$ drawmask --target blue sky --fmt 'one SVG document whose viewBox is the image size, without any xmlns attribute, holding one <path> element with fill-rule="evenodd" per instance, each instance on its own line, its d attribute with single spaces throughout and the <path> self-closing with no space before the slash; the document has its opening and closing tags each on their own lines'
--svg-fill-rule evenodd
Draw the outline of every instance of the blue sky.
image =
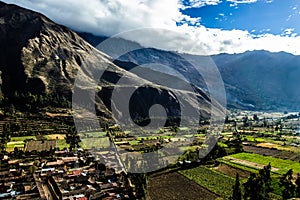
<svg viewBox="0 0 300 200">
<path fill-rule="evenodd" d="M 110 36 L 135 29 L 152 28 L 134 35 L 127 33 L 126 39 L 133 40 L 146 47 L 154 47 L 163 49 L 202 55 L 213 55 L 221 53 L 241 53 L 246 51 L 259 50 L 264 50 L 272 52 L 276 52 L 283 51 L 297 55 L 300 55 L 300 0 L 127 0 L 45 0 L 41 1 L 37 0 L 3 0 L 4 2 L 16 4 L 41 13 L 45 15 L 55 22 L 66 26 L 76 31 L 92 33 L 96 35 L 101 35 Z"/>
<path fill-rule="evenodd" d="M 259 0 L 253 3 L 235 3 L 224 0 L 216 5 L 210 5 L 193 8 L 181 9 L 181 12 L 192 17 L 200 17 L 200 23 L 207 28 L 219 28 L 225 30 L 239 29 L 240 30 L 247 30 L 254 34 L 262 34 L 266 33 L 279 34 L 284 34 L 286 29 L 294 29 L 294 33 L 300 34 L 300 9 L 298 9 L 298 2 L 300 7 L 300 1 L 294 0 L 272 0 L 274 1 Z M 184 5 L 187 6 L 191 5 L 188 0 L 184 0 Z"/>
</svg>

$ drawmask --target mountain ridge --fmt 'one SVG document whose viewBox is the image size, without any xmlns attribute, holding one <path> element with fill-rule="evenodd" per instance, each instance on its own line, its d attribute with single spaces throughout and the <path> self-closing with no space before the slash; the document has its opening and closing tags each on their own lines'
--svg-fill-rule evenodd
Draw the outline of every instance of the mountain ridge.
<svg viewBox="0 0 300 200">
<path fill-rule="evenodd" d="M 187 97 L 185 100 L 187 105 L 193 109 L 200 107 L 200 114 L 199 119 L 208 119 L 211 115 L 210 110 L 214 101 L 205 96 L 201 96 L 205 92 L 199 93 L 194 98 L 188 90 L 169 88 L 147 80 L 121 68 L 114 63 L 111 57 L 94 48 L 74 32 L 64 26 L 58 25 L 43 15 L 11 4 L 6 4 L 2 2 L 0 5 L 0 41 L 3 46 L 0 51 L 0 59 L 1 83 L 2 98 L 1 107 L 4 108 L 14 105 L 19 109 L 35 109 L 30 112 L 35 112 L 40 107 L 59 107 L 65 102 L 64 106 L 70 108 L 71 103 L 80 104 L 85 97 L 88 103 L 95 104 L 95 109 L 86 107 L 88 113 L 96 110 L 97 115 L 100 119 L 101 123 L 114 123 L 115 118 L 112 114 L 113 107 L 117 113 L 122 114 L 122 112 L 111 99 L 114 89 L 123 90 L 130 88 L 134 88 L 138 85 L 143 86 L 140 93 L 135 93 L 136 96 L 132 98 L 131 103 L 133 106 L 130 114 L 149 121 L 149 110 L 152 105 L 162 102 L 170 119 L 179 118 L 180 108 L 178 101 L 174 96 L 174 92 Z M 124 77 L 127 81 L 127 85 L 121 85 L 117 82 Z M 79 99 L 71 100 L 75 92 L 79 92 Z M 221 106 L 215 102 L 216 105 L 221 113 Z M 95 90 L 94 85 L 95 80 L 98 85 Z M 103 77 L 94 78 L 103 73 Z M 168 125 L 173 123 L 169 120 Z M 78 84 L 74 86 L 76 80 Z M 58 103 L 54 105 L 54 100 Z M 90 91 L 96 90 L 94 93 Z"/>
<path fill-rule="evenodd" d="M 228 54 L 224 53 L 210 56 L 218 68 L 220 72 L 224 82 L 227 95 L 228 107 L 233 108 L 268 111 L 286 111 L 284 110 L 296 111 L 300 109 L 300 92 L 297 85 L 300 83 L 295 76 L 300 73 L 300 56 L 295 55 L 283 51 L 279 52 L 271 52 L 263 50 L 255 50 L 253 51 L 247 51 L 243 53 L 235 54 Z M 178 57 L 189 57 L 190 61 L 197 60 L 203 56 L 187 54 L 180 54 L 153 48 L 145 48 L 141 46 L 140 50 L 133 51 L 116 59 L 134 63 L 138 65 L 142 65 L 146 63 L 168 64 L 181 73 L 193 84 L 205 90 L 205 84 L 196 77 L 190 69 L 189 65 L 180 62 Z M 171 71 L 167 71 L 158 67 L 151 68 L 166 74 L 174 75 Z M 87 41 L 91 42 L 98 37 L 90 34 Z M 131 41 L 125 40 L 129 46 Z M 112 56 L 116 54 L 112 50 Z M 134 41 L 132 45 L 137 45 Z M 106 38 L 103 36 L 102 41 Z"/>
</svg>

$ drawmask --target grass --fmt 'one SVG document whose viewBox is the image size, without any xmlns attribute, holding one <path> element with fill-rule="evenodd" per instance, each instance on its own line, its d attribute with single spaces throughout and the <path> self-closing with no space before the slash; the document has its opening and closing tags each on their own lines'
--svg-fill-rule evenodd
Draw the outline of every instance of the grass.
<svg viewBox="0 0 300 200">
<path fill-rule="evenodd" d="M 134 141 L 129 141 L 129 144 L 132 145 L 136 145 L 140 143 L 140 141 L 138 140 L 132 140 Z"/>
<path fill-rule="evenodd" d="M 10 143 L 9 141 L 6 145 L 6 150 L 10 152 L 11 151 L 13 151 L 15 147 L 20 148 L 24 148 L 25 140 L 33 139 L 37 139 L 36 138 L 35 136 L 22 136 L 18 137 L 11 137 Z"/>
<path fill-rule="evenodd" d="M 6 150 L 9 151 L 7 152 L 14 151 L 14 149 L 15 147 L 20 148 L 24 148 L 24 144 L 26 144 L 22 141 L 14 141 L 12 142 L 8 142 L 6 146 Z"/>
<path fill-rule="evenodd" d="M 232 167 L 246 171 L 253 173 L 258 173 L 259 169 L 249 166 L 246 166 L 238 163 L 234 163 L 224 159 L 220 158 L 219 160 L 218 158 L 218 161 Z"/>
<path fill-rule="evenodd" d="M 245 136 L 242 138 L 246 141 L 251 142 L 265 142 L 265 139 L 264 138 L 260 138 L 249 136 Z"/>
<path fill-rule="evenodd" d="M 218 142 L 217 144 L 221 147 L 227 148 L 228 146 L 228 145 L 222 142 Z"/>
<path fill-rule="evenodd" d="M 260 164 L 267 165 L 271 162 L 271 166 L 280 169 L 276 172 L 282 174 L 286 173 L 289 169 L 293 169 L 294 172 L 299 173 L 300 173 L 300 163 L 294 161 L 277 158 L 270 156 L 265 156 L 257 154 L 249 153 L 240 153 L 232 155 L 231 156 L 231 157 L 248 161 L 253 162 Z"/>
<path fill-rule="evenodd" d="M 192 130 L 188 127 L 179 127 L 179 130 L 182 131 L 187 131 Z"/>
<path fill-rule="evenodd" d="M 200 166 L 195 168 L 184 170 L 179 171 L 179 174 L 180 173 L 188 178 L 193 181 L 197 183 L 207 189 L 219 195 L 223 198 L 227 199 L 231 196 L 232 192 L 232 188 L 235 182 L 234 178 L 230 177 L 219 172 L 215 171 L 203 166 Z"/>
<path fill-rule="evenodd" d="M 106 132 L 88 132 L 84 133 L 84 134 L 90 137 L 93 137 L 94 138 L 106 136 Z"/>
<path fill-rule="evenodd" d="M 141 140 L 155 140 L 159 138 L 159 136 L 150 136 L 148 137 L 139 137 L 136 139 Z"/>
<path fill-rule="evenodd" d="M 218 161 L 223 163 L 227 165 L 241 170 L 246 171 L 253 173 L 258 174 L 259 169 L 253 167 L 247 166 L 241 164 L 235 163 L 230 162 L 223 159 L 218 159 Z M 273 189 L 274 189 L 272 194 L 271 195 L 273 199 L 281 199 L 282 189 L 280 186 L 279 180 L 278 179 L 278 175 L 274 175 L 273 173 L 272 177 L 272 181 L 271 184 Z M 241 179 L 241 182 L 244 183 L 248 180 L 246 179 Z"/>
<path fill-rule="evenodd" d="M 106 138 L 84 138 L 80 140 L 82 141 L 81 144 L 82 148 L 86 149 L 90 149 L 94 147 L 97 148 L 108 148 L 110 146 L 110 142 L 108 137 L 104 137 Z"/>
<path fill-rule="evenodd" d="M 34 136 L 22 136 L 18 137 L 11 137 L 11 142 L 16 141 L 23 141 L 27 139 L 28 140 L 29 139 L 33 139 L 34 140 L 37 138 Z"/>
<path fill-rule="evenodd" d="M 65 140 L 57 140 L 57 147 L 61 150 L 65 148 L 69 148 L 69 144 L 67 144 Z"/>
</svg>

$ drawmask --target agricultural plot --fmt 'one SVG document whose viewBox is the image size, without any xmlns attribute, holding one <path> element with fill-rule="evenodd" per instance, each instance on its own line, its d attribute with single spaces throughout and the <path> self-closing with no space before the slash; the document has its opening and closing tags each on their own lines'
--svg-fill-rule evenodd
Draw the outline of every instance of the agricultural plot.
<svg viewBox="0 0 300 200">
<path fill-rule="evenodd" d="M 82 138 L 81 140 L 81 144 L 79 145 L 83 146 L 81 147 L 85 149 L 98 148 L 109 148 L 110 144 L 109 138 L 107 137 L 100 138 L 102 137 L 99 138 Z"/>
<path fill-rule="evenodd" d="M 52 140 L 57 140 L 55 139 L 60 140 L 64 140 L 65 138 L 65 134 L 51 134 L 49 135 L 48 135 L 43 136 L 47 139 Z"/>
<path fill-rule="evenodd" d="M 210 191 L 202 187 L 193 181 L 176 172 L 169 173 L 165 173 L 160 175 L 150 176 L 148 186 L 148 199 L 153 200 L 158 200 L 156 199 L 163 200 L 178 199 L 182 199 L 195 200 L 193 199 L 202 200 L 213 200 L 218 198 L 218 196 Z"/>
<path fill-rule="evenodd" d="M 50 150 L 55 148 L 56 146 L 56 142 L 55 140 L 51 140 L 41 141 L 32 140 L 28 142 L 26 146 L 26 150 L 27 152 L 38 151 L 38 152 L 43 151 L 50 151 Z"/>
<path fill-rule="evenodd" d="M 15 147 L 16 147 L 20 149 L 20 148 L 24 148 L 25 143 L 22 141 L 15 141 L 11 142 L 8 142 L 6 146 L 6 151 L 11 152 L 12 150 L 13 152 Z"/>
<path fill-rule="evenodd" d="M 84 133 L 79 133 L 80 137 L 85 138 L 95 138 L 107 136 L 105 135 L 108 133 L 104 132 L 86 132 Z"/>
<path fill-rule="evenodd" d="M 11 141 L 7 143 L 6 148 L 7 151 L 9 152 L 13 151 L 15 147 L 19 148 L 20 149 L 24 148 L 25 142 L 27 140 L 34 140 L 37 138 L 34 136 L 21 136 L 19 137 L 11 137 Z"/>
<path fill-rule="evenodd" d="M 237 173 L 239 174 L 241 178 L 246 179 L 250 176 L 250 172 L 240 169 L 224 163 L 220 163 L 219 166 L 214 168 L 214 170 L 218 171 L 226 175 L 231 177 L 235 177 Z"/>
<path fill-rule="evenodd" d="M 276 173 L 282 174 L 286 173 L 289 169 L 293 169 L 294 171 L 295 172 L 300 173 L 300 163 L 294 161 L 277 158 L 270 156 L 265 156 L 257 154 L 249 153 L 239 153 L 237 154 L 232 155 L 229 157 L 224 157 L 224 159 L 230 162 L 230 157 L 240 160 L 244 161 L 248 161 L 249 164 L 246 162 L 241 163 L 235 162 L 236 163 L 243 165 L 247 167 L 256 167 L 251 165 L 251 163 L 255 163 L 259 165 L 267 165 L 271 162 L 271 166 L 275 169 L 279 169 L 272 171 L 274 172 L 276 171 Z"/>
<path fill-rule="evenodd" d="M 200 167 L 190 169 L 182 170 L 181 169 L 180 173 L 185 176 L 189 179 L 196 182 L 197 183 L 207 189 L 219 195 L 223 198 L 227 199 L 231 196 L 232 192 L 232 188 L 235 182 L 234 178 L 230 177 L 219 172 L 215 171 L 203 166 L 198 166 Z"/>
<path fill-rule="evenodd" d="M 275 149 L 265 147 L 253 146 L 244 146 L 244 151 L 257 154 L 263 155 L 277 157 L 275 158 L 287 159 L 298 162 L 300 161 L 300 155 L 295 153 L 291 151 L 279 150 L 277 148 Z"/>
</svg>

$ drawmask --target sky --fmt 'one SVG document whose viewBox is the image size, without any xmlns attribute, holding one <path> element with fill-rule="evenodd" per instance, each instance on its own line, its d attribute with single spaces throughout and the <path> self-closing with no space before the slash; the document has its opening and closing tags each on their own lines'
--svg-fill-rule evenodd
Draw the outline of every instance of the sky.
<svg viewBox="0 0 300 200">
<path fill-rule="evenodd" d="M 135 29 L 152 28 L 130 37 L 125 35 L 126 39 L 134 40 L 145 46 L 149 46 L 167 50 L 170 50 L 195 54 L 210 55 L 224 53 L 241 53 L 246 51 L 259 50 L 265 50 L 273 52 L 283 51 L 297 55 L 300 55 L 300 0 L 125 0 L 38 0 L 3 0 L 7 3 L 13 3 L 33 10 L 42 13 L 57 23 L 62 24 L 74 30 L 82 32 L 88 32 L 98 35 L 110 36 Z"/>
</svg>

